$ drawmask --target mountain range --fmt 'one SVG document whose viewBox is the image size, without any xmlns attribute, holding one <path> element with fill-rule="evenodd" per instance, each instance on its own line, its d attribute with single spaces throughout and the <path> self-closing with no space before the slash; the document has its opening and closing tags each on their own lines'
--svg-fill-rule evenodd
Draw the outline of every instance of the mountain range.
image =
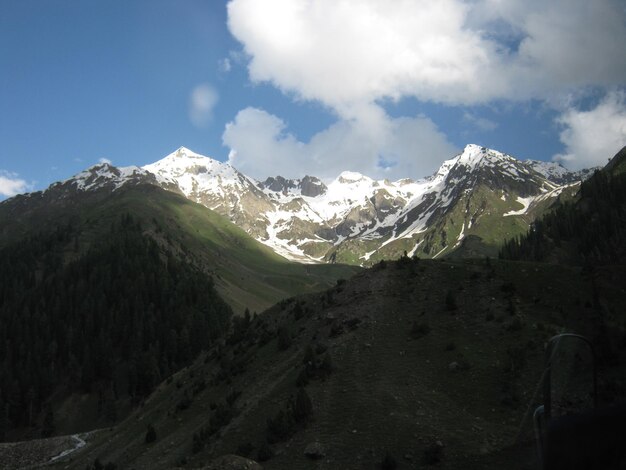
<svg viewBox="0 0 626 470">
<path fill-rule="evenodd" d="M 404 253 L 426 258 L 435 258 L 448 255 L 495 255 L 502 241 L 526 232 L 531 222 L 544 213 L 557 200 L 571 197 L 577 190 L 579 183 L 592 173 L 591 169 L 572 172 L 558 164 L 531 160 L 521 161 L 507 154 L 475 145 L 467 145 L 462 153 L 443 163 L 437 172 L 423 179 L 377 180 L 356 172 L 344 171 L 335 180 L 325 183 L 312 175 L 290 180 L 277 175 L 260 182 L 240 172 L 230 165 L 201 155 L 182 147 L 159 161 L 142 167 L 117 168 L 107 163 L 94 166 L 67 180 L 53 184 L 45 192 L 73 191 L 84 192 L 103 188 L 114 191 L 125 185 L 149 183 L 177 193 L 222 215 L 283 257 L 295 261 L 307 263 L 338 262 L 359 265 L 370 265 L 382 259 L 397 258 Z"/>
</svg>

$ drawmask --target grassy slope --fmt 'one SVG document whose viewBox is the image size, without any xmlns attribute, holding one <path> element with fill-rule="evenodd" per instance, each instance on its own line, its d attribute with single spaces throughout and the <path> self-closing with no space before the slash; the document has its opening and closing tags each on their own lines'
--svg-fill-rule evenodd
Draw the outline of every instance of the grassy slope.
<svg viewBox="0 0 626 470">
<path fill-rule="evenodd" d="M 460 235 L 463 230 L 464 237 L 473 236 L 473 240 L 480 239 L 481 243 L 473 246 L 471 256 L 496 256 L 500 245 L 509 238 L 526 233 L 531 222 L 539 215 L 548 210 L 553 200 L 539 206 L 531 213 L 527 214 L 503 217 L 505 213 L 523 208 L 512 195 L 506 200 L 502 200 L 500 192 L 495 192 L 481 184 L 469 195 L 463 195 L 453 208 L 436 223 L 420 234 L 413 235 L 412 239 L 398 239 L 386 245 L 370 257 L 370 264 L 386 259 L 397 259 L 405 251 L 410 252 L 414 246 L 412 241 L 423 242 L 414 254 L 429 258 L 437 254 L 441 257 L 448 256 L 461 246 Z M 353 263 L 357 257 L 349 251 L 350 245 L 346 244 L 348 251 L 338 258 L 346 262 Z M 370 242 L 355 243 L 360 251 L 365 252 L 373 250 Z M 457 257 L 463 257 L 462 250 L 458 250 Z"/>
<path fill-rule="evenodd" d="M 264 464 L 264 468 L 291 469 L 375 468 L 386 451 L 394 455 L 403 469 L 418 466 L 426 448 L 438 440 L 445 446 L 441 468 L 533 468 L 532 426 L 529 414 L 540 400 L 534 396 L 542 367 L 544 342 L 557 331 L 580 332 L 593 338 L 596 330 L 590 283 L 577 268 L 499 261 L 489 265 L 473 262 L 422 261 L 418 263 L 391 264 L 362 273 L 326 294 L 315 294 L 300 298 L 306 315 L 296 320 L 293 313 L 295 301 L 279 303 L 254 322 L 247 342 L 213 351 L 160 386 L 141 409 L 116 428 L 95 434 L 85 451 L 78 454 L 68 468 L 81 468 L 96 458 L 139 469 L 169 468 L 183 463 L 196 468 L 218 455 L 236 452 L 240 445 L 249 442 L 257 449 L 266 436 L 266 422 L 295 392 L 295 382 L 306 346 L 314 342 L 326 344 L 335 368 L 329 379 L 311 381 L 306 388 L 313 402 L 313 420 L 289 440 L 272 446 L 278 455 Z M 612 335 L 624 335 L 626 300 L 620 280 L 624 269 L 608 268 L 598 274 L 602 303 Z M 211 403 L 218 403 L 234 389 L 243 393 L 235 402 L 239 414 L 197 454 L 191 453 L 192 435 L 211 420 Z M 291 331 L 294 341 L 287 350 L 278 352 L 276 338 L 264 345 L 257 341 L 261 321 L 274 331 L 281 324 Z M 302 455 L 306 444 L 319 440 L 326 449 L 326 457 L 316 463 Z M 222 360 L 238 361 L 245 370 L 226 379 L 216 379 Z M 603 373 L 620 377 L 612 386 L 624 392 L 623 344 L 619 363 Z M 413 322 L 427 323 L 432 331 L 417 340 L 409 335 Z M 159 437 L 153 445 L 143 443 L 147 424 L 154 423 Z M 524 359 L 512 374 L 508 350 L 520 350 Z M 452 312 L 445 307 L 447 291 L 453 290 L 458 309 Z M 190 409 L 176 410 L 183 396 L 192 397 Z M 450 370 L 451 362 L 470 365 L 467 370 Z M 351 331 L 345 321 L 356 318 L 361 322 Z M 520 402 L 513 406 L 505 403 L 512 393 Z M 329 333 L 340 324 L 346 331 L 334 336 Z M 503 392 L 504 383 L 511 385 L 513 392 Z M 508 312 L 510 303 L 514 306 L 514 315 Z"/>
<path fill-rule="evenodd" d="M 16 203 L 0 206 L 0 224 L 4 228 L 0 234 L 0 245 L 33 230 L 41 230 L 71 220 L 81 228 L 81 240 L 87 246 L 91 243 L 97 243 L 104 230 L 117 215 L 128 212 L 141 220 L 144 230 L 170 249 L 213 274 L 219 292 L 236 312 L 242 312 L 246 307 L 253 311 L 261 311 L 285 297 L 326 288 L 340 278 L 346 278 L 357 272 L 358 268 L 339 265 L 305 265 L 289 262 L 249 236 L 243 231 L 219 215 L 176 194 L 148 185 L 132 187 L 125 187 L 110 195 L 103 193 L 86 193 L 78 197 L 50 200 L 34 198 L 27 204 L 25 197 Z"/>
</svg>

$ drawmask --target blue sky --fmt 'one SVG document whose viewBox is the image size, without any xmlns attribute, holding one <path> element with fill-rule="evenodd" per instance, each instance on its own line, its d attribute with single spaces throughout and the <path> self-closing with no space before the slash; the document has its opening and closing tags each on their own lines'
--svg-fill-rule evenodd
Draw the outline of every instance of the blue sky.
<svg viewBox="0 0 626 470">
<path fill-rule="evenodd" d="M 359 171 L 374 177 L 420 177 L 428 174 L 470 142 L 485 145 L 521 158 L 558 159 L 573 169 L 601 163 L 626 143 L 626 11 L 622 0 L 556 0 L 547 8 L 541 1 L 485 0 L 420 0 L 392 3 L 369 0 L 180 1 L 4 0 L 0 3 L 0 199 L 22 191 L 42 189 L 106 158 L 118 166 L 150 164 L 182 146 L 231 164 L 258 179 L 279 173 L 291 177 L 313 174 L 329 179 L 343 170 Z"/>
</svg>

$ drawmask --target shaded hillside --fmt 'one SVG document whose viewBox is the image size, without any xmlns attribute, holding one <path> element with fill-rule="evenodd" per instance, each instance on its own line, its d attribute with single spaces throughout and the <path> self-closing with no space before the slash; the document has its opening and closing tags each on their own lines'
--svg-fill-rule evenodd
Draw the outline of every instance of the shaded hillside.
<svg viewBox="0 0 626 470">
<path fill-rule="evenodd" d="M 54 232 L 37 232 L 0 250 L 0 382 L 1 438 L 16 436 L 12 429 L 39 432 L 45 437 L 64 431 L 88 430 L 97 424 L 111 423 L 128 412 L 130 405 L 138 402 L 152 391 L 156 384 L 191 361 L 227 329 L 232 311 L 218 295 L 209 276 L 191 265 L 161 250 L 151 238 L 143 237 L 141 224 L 128 214 L 115 219 L 99 241 L 81 251 L 77 228 L 70 224 L 58 227 Z M 84 404 L 66 414 L 62 408 L 63 401 L 74 394 L 83 395 L 97 401 L 97 411 Z M 76 416 L 77 411 L 89 416 Z"/>
<path fill-rule="evenodd" d="M 597 273 L 595 286 L 576 268 L 513 262 L 453 262 L 404 259 L 398 262 L 382 263 L 321 294 L 312 294 L 283 301 L 257 317 L 238 320 L 229 338 L 159 386 L 142 407 L 117 427 L 93 434 L 86 447 L 60 466 L 81 469 L 95 461 L 117 464 L 118 468 L 155 469 L 182 466 L 194 469 L 219 456 L 234 453 L 262 460 L 267 469 L 292 469 L 379 468 L 385 461 L 389 468 L 423 468 L 437 464 L 441 468 L 534 468 L 531 412 L 541 399 L 537 392 L 542 370 L 545 340 L 560 331 L 581 332 L 605 347 L 600 350 L 602 401 L 607 402 L 625 394 L 624 314 L 626 302 L 621 283 L 624 271 L 604 269 Z"/>
<path fill-rule="evenodd" d="M 218 291 L 237 314 L 248 308 L 252 311 L 259 311 L 286 297 L 296 294 L 325 289 L 339 278 L 346 278 L 357 272 L 359 268 L 339 265 L 303 265 L 287 261 L 218 214 L 177 194 L 141 182 L 137 184 L 127 184 L 113 191 L 108 187 L 90 191 L 79 191 L 58 184 L 43 192 L 16 197 L 0 203 L 0 248 L 35 231 L 55 231 L 59 225 L 72 224 L 76 229 L 80 253 L 99 241 L 111 222 L 121 213 L 129 213 L 141 223 L 144 233 L 154 239 L 160 247 L 187 261 L 213 276 Z"/>
<path fill-rule="evenodd" d="M 563 262 L 589 265 L 626 263 L 626 146 L 607 165 L 582 184 L 579 198 L 561 205 L 553 211 L 534 223 L 527 235 L 513 239 L 505 243 L 500 254 L 501 258 L 522 260 Z"/>
</svg>

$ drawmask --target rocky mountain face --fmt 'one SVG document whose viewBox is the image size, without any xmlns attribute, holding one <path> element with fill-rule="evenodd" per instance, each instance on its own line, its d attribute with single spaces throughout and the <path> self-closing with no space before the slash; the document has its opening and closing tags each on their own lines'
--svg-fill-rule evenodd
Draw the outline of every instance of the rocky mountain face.
<svg viewBox="0 0 626 470">
<path fill-rule="evenodd" d="M 590 174 L 590 170 L 574 173 L 557 164 L 529 160 L 521 162 L 508 154 L 469 144 L 461 154 L 445 162 L 434 175 L 420 180 L 402 179 L 397 181 L 375 180 L 359 173 L 346 171 L 327 184 L 312 176 L 292 180 L 277 176 L 259 182 L 241 173 L 230 165 L 195 153 L 183 147 L 159 161 L 144 167 L 115 168 L 109 165 L 95 166 L 66 181 L 52 185 L 47 191 L 71 188 L 82 191 L 104 186 L 113 190 L 124 184 L 148 182 L 179 193 L 225 216 L 255 238 L 286 258 L 308 263 L 337 262 L 366 265 L 385 258 L 396 258 L 405 252 L 422 257 L 435 258 L 463 250 L 469 240 L 477 254 L 493 254 L 503 240 L 525 232 L 534 218 L 547 210 L 557 198 L 575 194 L 580 181 Z"/>
<path fill-rule="evenodd" d="M 487 250 L 493 250 L 502 240 L 526 231 L 530 223 L 564 192 L 571 193 L 589 172 L 570 172 L 558 164 L 533 161 L 520 161 L 509 155 L 474 145 L 468 145 L 461 154 L 445 162 L 435 174 L 421 180 L 402 179 L 398 181 L 374 180 L 362 174 L 346 171 L 327 185 L 313 176 L 291 181 L 278 175 L 259 182 L 240 173 L 231 166 L 194 153 L 184 148 L 143 169 L 156 174 L 163 181 L 175 181 L 184 195 L 226 216 L 256 238 L 287 258 L 308 262 L 327 262 L 338 261 L 356 264 L 369 264 L 383 258 L 397 257 L 405 252 L 423 257 L 435 257 L 448 254 L 460 247 L 466 237 L 478 238 Z"/>
</svg>

